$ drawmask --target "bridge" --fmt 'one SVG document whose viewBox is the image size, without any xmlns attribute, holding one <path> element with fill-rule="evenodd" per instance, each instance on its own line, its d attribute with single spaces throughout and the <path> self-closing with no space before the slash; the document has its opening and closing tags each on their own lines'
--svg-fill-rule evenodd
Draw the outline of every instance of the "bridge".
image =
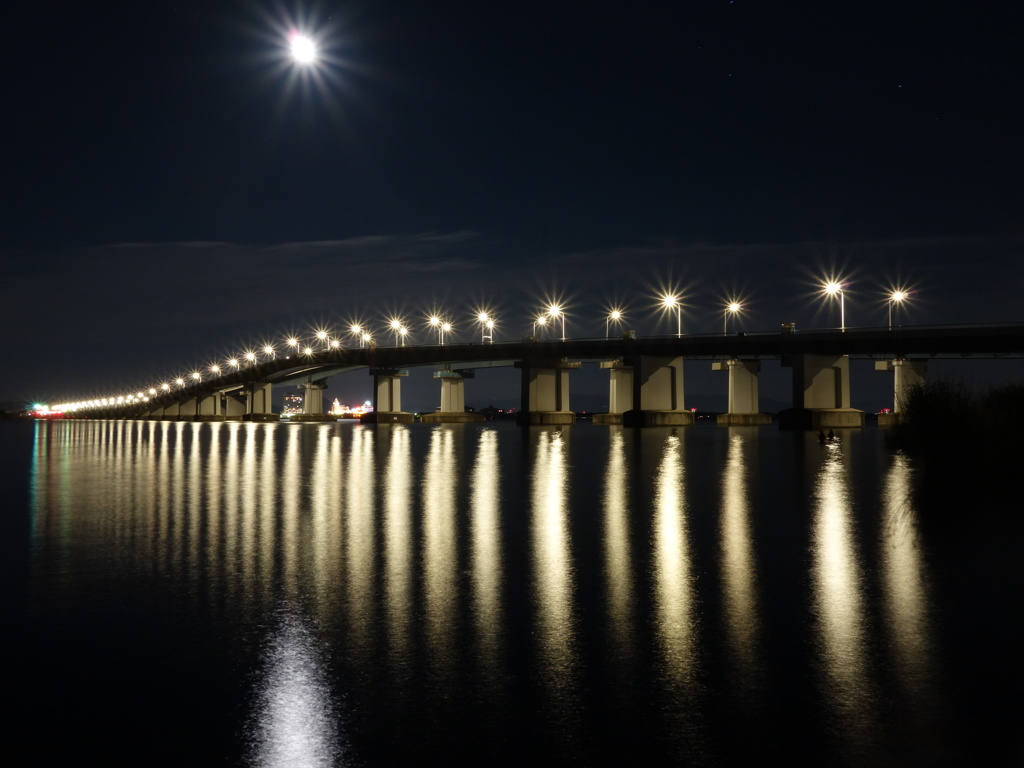
<svg viewBox="0 0 1024 768">
<path fill-rule="evenodd" d="M 410 367 L 433 367 L 440 384 L 440 411 L 423 417 L 427 422 L 465 422 L 483 419 L 465 411 L 464 383 L 480 368 L 513 367 L 521 370 L 522 392 L 521 424 L 569 424 L 576 419 L 569 406 L 570 372 L 586 362 L 596 362 L 609 371 L 609 409 L 594 421 L 632 426 L 681 425 L 692 423 L 692 413 L 683 407 L 684 361 L 704 361 L 727 375 L 729 411 L 718 418 L 722 424 L 755 425 L 771 423 L 771 417 L 758 410 L 758 376 L 762 359 L 777 359 L 792 370 L 792 406 L 782 415 L 783 425 L 807 428 L 863 426 L 863 413 L 850 407 L 849 362 L 851 358 L 874 359 L 876 370 L 893 373 L 893 412 L 899 414 L 908 389 L 925 382 L 928 360 L 938 357 L 1024 358 L 1024 324 L 963 326 L 874 328 L 796 332 L 784 327 L 781 332 L 635 337 L 628 333 L 617 338 L 541 340 L 530 337 L 514 342 L 346 347 L 324 344 L 320 350 L 308 345 L 301 353 L 236 361 L 224 371 L 217 368 L 132 394 L 90 400 L 59 406 L 71 417 L 130 418 L 213 421 L 235 417 L 258 422 L 278 419 L 270 404 L 274 385 L 289 384 L 305 388 L 304 416 L 308 421 L 325 418 L 321 392 L 328 377 L 366 369 L 374 378 L 374 412 L 363 417 L 368 421 L 399 423 L 412 421 L 414 415 L 401 411 L 401 381 Z"/>
</svg>

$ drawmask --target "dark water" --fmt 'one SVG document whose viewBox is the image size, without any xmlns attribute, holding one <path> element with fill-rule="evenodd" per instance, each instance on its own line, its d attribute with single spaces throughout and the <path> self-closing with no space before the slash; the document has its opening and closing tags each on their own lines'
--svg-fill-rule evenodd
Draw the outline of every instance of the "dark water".
<svg viewBox="0 0 1024 768">
<path fill-rule="evenodd" d="M 635 431 L 582 424 L 567 428 L 208 424 L 125 422 L 39 422 L 0 430 L 6 482 L 3 555 L 8 592 L 5 614 L 14 624 L 7 699 L 18 712 L 5 748 L 15 755 L 27 746 L 36 764 L 177 765 L 621 764 L 1014 765 L 1024 758 L 1021 528 L 1013 501 L 960 486 L 954 495 L 922 486 L 918 467 L 887 449 L 877 429 L 843 432 L 841 444 L 821 446 L 812 434 L 706 426 Z"/>
</svg>

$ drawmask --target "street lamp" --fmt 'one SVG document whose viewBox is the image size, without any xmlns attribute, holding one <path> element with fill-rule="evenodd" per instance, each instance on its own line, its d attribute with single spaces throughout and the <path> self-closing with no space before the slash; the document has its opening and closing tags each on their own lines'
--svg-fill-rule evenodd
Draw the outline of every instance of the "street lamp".
<svg viewBox="0 0 1024 768">
<path fill-rule="evenodd" d="M 477 317 L 477 319 L 481 327 L 481 343 L 488 341 L 493 342 L 493 333 L 494 321 L 490 317 L 487 312 L 480 312 Z"/>
<path fill-rule="evenodd" d="M 840 303 L 841 325 L 841 332 L 845 332 L 845 296 L 842 283 L 831 281 L 825 285 L 824 289 L 825 293 L 834 296 L 838 294 Z"/>
<path fill-rule="evenodd" d="M 728 322 L 730 315 L 734 318 L 734 329 L 735 327 L 735 318 L 738 313 L 742 311 L 743 307 L 741 303 L 733 301 L 726 306 L 724 313 L 723 335 L 727 335 L 728 331 Z"/>
<path fill-rule="evenodd" d="M 400 326 L 398 330 L 399 335 L 401 340 L 401 346 L 405 347 L 405 342 L 407 334 L 409 333 L 408 329 L 404 326 Z"/>
<path fill-rule="evenodd" d="M 890 331 L 892 330 L 893 304 L 900 304 L 907 299 L 909 295 L 908 292 L 901 290 L 895 290 L 890 295 L 888 299 L 888 327 Z"/>
<path fill-rule="evenodd" d="M 536 337 L 537 335 L 537 329 L 539 325 L 542 330 L 546 327 L 548 319 L 547 315 L 540 315 L 535 318 L 533 325 L 533 336 Z"/>
<path fill-rule="evenodd" d="M 619 324 L 623 318 L 623 314 L 621 310 L 617 309 L 612 309 L 606 317 L 605 339 L 609 339 L 609 331 L 610 323 L 615 322 L 613 323 Z"/>
<path fill-rule="evenodd" d="M 360 348 L 364 348 L 367 334 L 364 333 L 362 327 L 358 324 L 354 324 L 350 326 L 350 333 L 360 339 Z"/>
<path fill-rule="evenodd" d="M 329 346 L 329 336 L 326 330 L 320 329 L 315 332 L 315 336 L 322 344 L 324 349 L 327 349 Z"/>
<path fill-rule="evenodd" d="M 554 320 L 560 317 L 561 319 L 561 341 L 566 341 L 565 330 L 565 312 L 557 305 L 554 304 L 549 306 L 547 311 L 549 316 Z"/>
<path fill-rule="evenodd" d="M 271 359 L 276 359 L 276 350 L 272 345 L 268 344 L 263 346 L 262 350 L 264 354 Z"/>
<path fill-rule="evenodd" d="M 662 297 L 662 303 L 665 309 L 670 313 L 674 310 L 676 315 L 677 323 L 677 338 L 681 338 L 681 300 L 676 295 L 666 295 Z"/>
<path fill-rule="evenodd" d="M 395 345 L 398 346 L 400 341 L 401 336 L 400 332 L 402 328 L 402 322 L 397 318 L 392 318 L 389 322 L 389 326 L 395 338 Z"/>
<path fill-rule="evenodd" d="M 438 345 L 444 345 L 443 328 L 443 323 L 440 317 L 436 315 L 431 315 L 428 319 L 428 324 L 437 330 L 438 336 Z"/>
</svg>

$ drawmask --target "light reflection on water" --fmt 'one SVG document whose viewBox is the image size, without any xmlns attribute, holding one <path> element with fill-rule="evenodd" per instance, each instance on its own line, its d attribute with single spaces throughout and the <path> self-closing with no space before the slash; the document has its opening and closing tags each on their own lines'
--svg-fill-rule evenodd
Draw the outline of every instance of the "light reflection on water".
<svg viewBox="0 0 1024 768">
<path fill-rule="evenodd" d="M 752 443 L 742 428 L 730 427 L 728 450 L 722 478 L 722 504 L 720 530 L 725 617 L 734 673 L 740 686 L 756 686 L 761 672 L 758 651 L 759 634 L 756 557 L 750 519 L 751 514 L 748 484 L 753 474 L 753 468 L 749 466 Z"/>
<path fill-rule="evenodd" d="M 657 631 L 667 675 L 674 685 L 682 687 L 689 683 L 695 671 L 696 619 L 694 607 L 693 578 L 689 546 L 684 471 L 680 438 L 674 429 L 664 440 L 661 460 L 657 471 L 654 500 L 654 573 L 657 613 Z"/>
<path fill-rule="evenodd" d="M 533 569 L 536 588 L 535 599 L 537 604 L 536 635 L 540 677 L 553 715 L 559 722 L 559 727 L 567 732 L 572 730 L 576 699 L 577 650 L 576 645 L 576 618 L 573 611 L 574 597 L 574 580 L 568 524 L 567 496 L 569 489 L 567 466 L 567 436 L 562 429 L 530 429 L 532 453 L 531 535 L 533 550 Z"/>
<path fill-rule="evenodd" d="M 265 767 L 325 768 L 340 764 L 339 721 L 328 678 L 314 635 L 301 615 L 285 607 L 279 611 L 279 624 L 267 641 L 263 653 L 262 670 L 250 726 L 249 763 Z"/>
<path fill-rule="evenodd" d="M 498 491 L 500 486 L 498 436 L 494 430 L 485 430 L 480 433 L 472 477 L 472 493 L 470 527 L 472 542 L 471 556 L 473 588 L 473 614 L 476 620 L 479 662 L 492 679 L 497 673 L 503 652 L 502 598 L 503 572 L 501 529 L 501 506 Z"/>
<path fill-rule="evenodd" d="M 863 579 L 854 536 L 854 522 L 848 471 L 842 445 L 835 443 L 824 446 L 815 489 L 811 547 L 813 559 L 811 577 L 822 672 L 824 676 L 823 699 L 834 723 L 834 730 L 845 744 L 843 750 L 852 762 L 860 762 L 878 733 L 872 682 L 868 677 L 867 638 Z"/>
<path fill-rule="evenodd" d="M 384 752 L 424 712 L 475 718 L 489 735 L 501 737 L 506 721 L 524 728 L 505 743 L 545 738 L 554 752 L 614 740 L 615 702 L 628 700 L 633 725 L 653 740 L 686 729 L 690 745 L 742 730 L 740 724 L 712 722 L 708 691 L 766 691 L 765 700 L 794 695 L 770 687 L 777 678 L 817 673 L 811 699 L 825 704 L 826 729 L 820 749 L 860 760 L 881 751 L 880 687 L 901 702 L 923 744 L 936 726 L 920 703 L 938 698 L 928 568 L 910 491 L 912 471 L 904 457 L 892 456 L 876 488 L 862 489 L 853 481 L 851 444 L 812 447 L 809 461 L 790 460 L 806 490 L 793 492 L 810 525 L 789 530 L 790 546 L 811 556 L 796 581 L 770 564 L 769 541 L 759 531 L 799 515 L 758 494 L 766 450 L 779 451 L 774 437 L 753 428 L 709 432 L 725 459 L 712 476 L 698 476 L 688 442 L 706 433 L 664 429 L 640 437 L 631 430 L 402 426 L 69 422 L 39 424 L 35 433 L 33 483 L 34 590 L 41 606 L 98 592 L 168 584 L 181 609 L 214 638 L 259 636 L 265 656 L 245 662 L 261 671 L 250 745 L 260 764 L 285 764 L 289 753 L 328 765 L 337 755 L 340 686 L 353 709 L 377 713 L 363 741 Z M 816 640 L 796 669 L 772 670 L 768 660 L 808 630 Z M 806 627 L 785 625 L 767 596 L 805 594 L 802 610 L 813 617 Z M 501 467 L 513 456 L 524 458 L 521 500 L 508 486 L 521 480 Z M 874 543 L 858 533 L 876 508 L 882 516 Z M 363 681 L 362 700 L 341 679 Z M 661 745 L 674 760 L 686 751 Z M 577 503 L 590 488 L 594 506 Z"/>
<path fill-rule="evenodd" d="M 626 443 L 622 427 L 614 426 L 610 428 L 610 442 L 608 454 L 608 463 L 604 478 L 604 538 L 606 582 L 608 610 L 611 637 L 617 653 L 626 658 L 632 651 L 633 599 L 632 554 L 631 550 L 629 497 L 630 493 L 630 478 L 627 470 Z"/>
</svg>

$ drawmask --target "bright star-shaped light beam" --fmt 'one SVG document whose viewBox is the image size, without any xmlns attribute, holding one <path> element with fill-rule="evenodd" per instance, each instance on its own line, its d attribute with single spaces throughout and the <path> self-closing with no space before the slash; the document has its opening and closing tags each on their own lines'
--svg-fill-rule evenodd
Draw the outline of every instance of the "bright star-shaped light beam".
<svg viewBox="0 0 1024 768">
<path fill-rule="evenodd" d="M 297 32 L 292 32 L 289 38 L 289 47 L 291 56 L 295 62 L 304 65 L 310 65 L 316 62 L 317 58 L 317 48 L 315 42 L 310 38 Z"/>
</svg>

